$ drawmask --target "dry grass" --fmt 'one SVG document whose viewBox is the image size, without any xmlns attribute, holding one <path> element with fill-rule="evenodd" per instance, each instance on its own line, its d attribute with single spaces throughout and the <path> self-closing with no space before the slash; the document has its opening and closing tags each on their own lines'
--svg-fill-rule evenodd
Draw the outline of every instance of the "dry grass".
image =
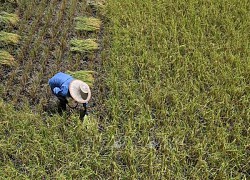
<svg viewBox="0 0 250 180">
<path fill-rule="evenodd" d="M 77 71 L 71 72 L 73 71 L 67 71 L 67 73 L 71 75 L 75 78 L 81 80 L 85 82 L 91 87 L 93 87 L 94 81 L 94 76 L 93 78 L 94 71 L 89 71 L 79 70 L 81 71 Z"/>
<path fill-rule="evenodd" d="M 86 39 L 84 40 L 74 39 L 70 41 L 70 45 L 71 45 L 70 51 L 75 52 L 85 53 L 90 52 L 97 50 L 98 50 L 98 43 L 95 42 L 95 39 Z"/>
<path fill-rule="evenodd" d="M 17 44 L 19 41 L 21 37 L 18 35 L 13 33 L 3 32 L 5 31 L 0 31 L 0 43 L 3 44 L 7 45 L 8 44 Z"/>
<path fill-rule="evenodd" d="M 101 23 L 100 19 L 99 19 L 92 17 L 77 17 L 75 18 L 76 22 L 76 27 L 74 28 L 78 31 L 96 31 L 100 30 Z"/>
<path fill-rule="evenodd" d="M 0 64 L 10 66 L 15 66 L 16 64 L 14 57 L 8 52 L 6 51 L 0 50 Z"/>
<path fill-rule="evenodd" d="M 19 20 L 19 18 L 16 14 L 4 12 L 0 12 L 0 22 L 2 22 L 6 24 L 16 25 Z"/>
</svg>

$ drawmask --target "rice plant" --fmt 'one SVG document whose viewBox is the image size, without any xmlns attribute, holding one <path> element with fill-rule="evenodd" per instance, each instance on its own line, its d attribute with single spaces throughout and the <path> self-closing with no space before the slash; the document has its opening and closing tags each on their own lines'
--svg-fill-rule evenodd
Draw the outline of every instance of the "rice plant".
<svg viewBox="0 0 250 180">
<path fill-rule="evenodd" d="M 14 57 L 8 52 L 3 50 L 0 50 L 0 64 L 5 65 L 11 66 L 15 66 L 16 64 Z"/>
<path fill-rule="evenodd" d="M 75 29 L 79 31 L 96 31 L 100 29 L 101 23 L 100 19 L 92 17 L 77 17 L 75 18 L 76 22 L 76 26 Z"/>
<path fill-rule="evenodd" d="M 12 33 L 9 33 L 4 31 L 0 31 L 0 43 L 5 44 L 17 44 L 19 42 L 20 38 L 20 36 L 16 34 Z"/>
<path fill-rule="evenodd" d="M 98 49 L 98 43 L 95 42 L 95 39 L 86 39 L 84 40 L 74 39 L 70 41 L 70 45 L 71 45 L 70 51 L 74 52 L 78 52 L 82 53 L 86 52 L 90 52 Z"/>
<path fill-rule="evenodd" d="M 0 72 L 4 87 L 0 85 L 0 94 L 4 94 L 13 103 L 17 102 L 22 112 L 0 100 L 0 130 L 1 140 L 0 157 L 1 161 L 0 174 L 3 179 L 200 179 L 249 179 L 249 141 L 250 112 L 249 105 L 249 34 L 248 30 L 250 15 L 248 0 L 236 1 L 186 1 L 146 0 L 138 2 L 138 0 L 109 0 L 105 10 L 108 21 L 104 30 L 104 46 L 105 52 L 93 61 L 81 63 L 84 53 L 70 53 L 66 44 L 75 33 L 74 15 L 79 14 L 84 17 L 93 13 L 96 17 L 94 4 L 99 0 L 87 1 L 89 8 L 80 0 L 49 1 L 45 0 L 37 1 L 22 0 L 17 10 L 22 15 L 23 31 L 17 28 L 17 32 L 28 38 L 22 42 L 18 62 L 23 62 L 8 75 L 3 67 Z M 50 118 L 42 113 L 35 113 L 29 103 L 35 103 L 39 97 L 41 107 L 48 102 L 52 102 L 51 110 L 56 109 L 56 96 L 54 100 L 46 80 L 59 70 L 63 71 L 93 86 L 95 72 L 78 69 L 95 69 L 102 72 L 95 83 L 100 87 L 94 87 L 93 100 L 100 99 L 96 107 L 90 110 L 90 114 L 83 122 L 79 120 L 78 113 L 60 117 L 54 112 Z M 72 51 L 88 53 L 96 57 L 91 46 L 84 40 L 73 39 L 70 43 Z M 56 13 L 67 3 L 63 14 Z M 98 41 L 92 40 L 98 50 Z"/>
<path fill-rule="evenodd" d="M 105 0 L 87 0 L 86 3 L 87 1 L 87 5 L 92 6 L 98 8 L 103 8 L 105 3 Z"/>
<path fill-rule="evenodd" d="M 9 24 L 16 25 L 19 20 L 19 18 L 16 14 L 4 12 L 0 12 L 0 22 L 2 22 L 6 24 Z"/>
<path fill-rule="evenodd" d="M 94 76 L 93 78 L 94 71 L 87 71 L 82 70 L 78 71 L 68 71 L 66 72 L 75 78 L 81 80 L 85 82 L 91 87 L 93 86 L 94 80 Z"/>
</svg>

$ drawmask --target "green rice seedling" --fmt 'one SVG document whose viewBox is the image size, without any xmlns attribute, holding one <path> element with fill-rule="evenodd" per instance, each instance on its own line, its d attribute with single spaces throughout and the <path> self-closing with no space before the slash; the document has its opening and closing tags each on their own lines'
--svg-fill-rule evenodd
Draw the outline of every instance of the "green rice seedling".
<svg viewBox="0 0 250 180">
<path fill-rule="evenodd" d="M 92 87 L 94 82 L 94 76 L 93 78 L 94 71 L 87 71 L 82 70 L 78 71 L 68 71 L 66 72 L 75 78 L 81 80 L 85 82 L 90 86 Z"/>
<path fill-rule="evenodd" d="M 16 64 L 14 57 L 8 52 L 6 51 L 0 50 L 0 64 L 5 65 L 11 66 L 15 66 Z"/>
<path fill-rule="evenodd" d="M 98 43 L 95 42 L 95 39 L 90 39 L 82 40 L 74 39 L 70 41 L 70 45 L 71 45 L 70 51 L 75 52 L 79 52 L 81 53 L 93 51 L 98 49 Z"/>
<path fill-rule="evenodd" d="M 0 43 L 7 44 L 17 44 L 19 42 L 20 38 L 20 36 L 16 34 L 12 33 L 4 32 L 5 31 L 0 31 Z"/>
<path fill-rule="evenodd" d="M 2 22 L 6 24 L 9 24 L 16 25 L 19 20 L 19 18 L 16 14 L 4 12 L 0 12 L 0 22 Z"/>
<path fill-rule="evenodd" d="M 76 22 L 76 26 L 75 29 L 79 31 L 96 31 L 100 30 L 101 22 L 101 20 L 97 18 L 91 17 L 77 17 L 75 18 Z"/>
</svg>

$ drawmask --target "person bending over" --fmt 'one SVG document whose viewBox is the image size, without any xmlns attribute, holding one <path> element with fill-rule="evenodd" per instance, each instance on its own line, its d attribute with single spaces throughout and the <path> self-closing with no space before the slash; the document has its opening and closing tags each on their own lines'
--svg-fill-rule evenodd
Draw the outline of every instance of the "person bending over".
<svg viewBox="0 0 250 180">
<path fill-rule="evenodd" d="M 84 82 L 80 80 L 74 78 L 68 74 L 61 72 L 56 73 L 52 78 L 50 78 L 48 82 L 52 92 L 59 100 L 58 109 L 59 114 L 63 114 L 61 112 L 66 110 L 66 105 L 68 102 L 67 98 L 71 98 L 75 100 L 78 103 L 83 104 L 84 109 L 83 113 L 81 110 L 80 114 L 80 118 L 83 119 L 84 116 L 87 112 L 87 104 L 90 99 L 91 95 L 91 92 L 89 86 Z"/>
</svg>

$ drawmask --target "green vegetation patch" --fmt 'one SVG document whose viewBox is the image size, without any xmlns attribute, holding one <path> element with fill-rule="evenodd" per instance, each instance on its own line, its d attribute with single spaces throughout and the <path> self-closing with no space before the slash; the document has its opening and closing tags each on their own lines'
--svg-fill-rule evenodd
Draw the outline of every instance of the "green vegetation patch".
<svg viewBox="0 0 250 180">
<path fill-rule="evenodd" d="M 81 80 L 85 82 L 91 87 L 93 86 L 94 80 L 94 76 L 93 78 L 94 71 L 89 71 L 79 70 L 81 71 L 77 71 L 71 72 L 73 71 L 67 71 L 67 73 L 71 75 L 75 78 Z"/>
<path fill-rule="evenodd" d="M 71 45 L 70 51 L 75 52 L 89 52 L 94 51 L 98 49 L 98 43 L 95 42 L 95 39 L 86 39 L 84 40 L 74 39 L 70 41 L 70 45 Z"/>
<path fill-rule="evenodd" d="M 11 66 L 15 66 L 16 64 L 14 57 L 8 52 L 6 51 L 0 50 L 0 64 L 5 65 Z"/>
<path fill-rule="evenodd" d="M 98 154 L 104 146 L 102 146 L 102 135 L 98 130 L 98 120 L 92 116 L 88 116 L 82 123 L 77 116 L 72 114 L 70 117 L 61 117 L 57 115 L 46 118 L 45 122 L 41 116 L 32 112 L 28 106 L 24 106 L 22 111 L 15 111 L 11 105 L 7 104 L 0 99 L 0 154 L 0 174 L 3 179 L 39 179 L 41 178 L 50 179 L 63 177 L 63 179 L 99 179 L 98 172 L 107 170 L 105 160 Z"/>
<path fill-rule="evenodd" d="M 77 17 L 75 19 L 76 21 L 76 25 L 75 29 L 79 31 L 96 31 L 100 29 L 101 23 L 100 19 L 99 19 L 92 17 Z"/>
<path fill-rule="evenodd" d="M 32 112 L 30 105 L 21 99 L 27 97 L 26 91 L 45 101 L 40 101 L 41 105 L 52 96 L 47 83 L 48 75 L 72 66 L 82 58 L 82 54 L 77 54 L 79 59 L 68 62 L 63 54 L 58 53 L 58 64 L 54 62 L 53 54 L 67 51 L 66 41 L 72 32 L 73 14 L 84 13 L 85 8 L 80 7 L 82 1 L 73 0 L 65 1 L 26 1 L 21 2 L 22 8 L 16 10 L 23 14 L 23 31 L 18 31 L 31 39 L 25 43 L 19 57 L 23 65 L 10 74 L 8 81 L 4 81 L 4 94 L 10 94 L 9 100 L 18 96 L 15 101 L 21 100 L 19 104 L 21 111 L 17 111 L 11 106 L 0 100 L 0 176 L 4 179 L 249 179 L 250 145 L 249 126 L 250 128 L 249 87 L 250 82 L 249 43 L 250 12 L 248 0 L 224 0 L 203 1 L 146 0 L 138 2 L 138 0 L 109 0 L 106 11 L 109 24 L 105 30 L 106 34 L 104 48 L 108 52 L 101 55 L 103 59 L 100 69 L 103 73 L 99 90 L 95 97 L 101 96 L 102 107 L 94 110 L 101 119 L 96 119 L 91 116 L 80 122 L 77 114 L 58 116 L 55 112 L 50 116 Z M 85 43 L 74 40 L 71 43 L 72 48 L 82 48 L 80 52 L 90 52 Z M 72 76 L 86 81 L 85 72 Z M 54 38 L 44 38 L 49 30 Z M 42 70 L 39 65 L 44 65 L 47 69 Z M 107 88 L 108 94 L 103 94 Z M 55 12 L 60 8 L 60 13 Z"/>
<path fill-rule="evenodd" d="M 0 22 L 2 22 L 6 24 L 9 24 L 16 25 L 19 20 L 19 17 L 15 14 L 14 13 L 0 12 Z"/>
<path fill-rule="evenodd" d="M 125 144 L 123 150 L 118 150 L 113 153 L 118 155 L 114 163 L 114 179 L 249 179 L 250 174 L 250 138 L 249 134 L 250 121 L 249 94 L 250 74 L 249 48 L 250 6 L 249 1 L 225 0 L 215 1 L 194 0 L 190 1 L 160 0 L 146 0 L 138 2 L 138 0 L 108 0 L 107 15 L 111 25 L 105 30 L 109 37 L 106 42 L 110 42 L 107 53 L 108 61 L 103 61 L 105 73 L 105 80 L 109 90 L 109 95 L 104 106 L 112 119 L 109 123 L 115 130 L 115 137 L 121 137 L 118 146 Z"/>
<path fill-rule="evenodd" d="M 9 33 L 4 31 L 0 31 L 0 43 L 5 44 L 17 44 L 19 42 L 20 38 L 20 36 L 16 34 L 12 33 Z"/>
</svg>

